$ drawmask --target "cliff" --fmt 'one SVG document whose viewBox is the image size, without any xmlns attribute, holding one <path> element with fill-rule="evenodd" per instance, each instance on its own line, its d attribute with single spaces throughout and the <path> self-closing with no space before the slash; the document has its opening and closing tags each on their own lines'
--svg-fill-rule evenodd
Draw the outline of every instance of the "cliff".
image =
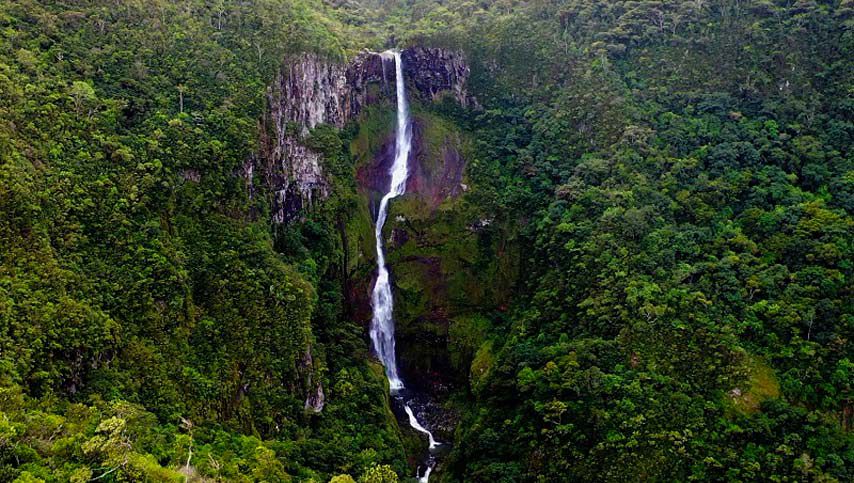
<svg viewBox="0 0 854 483">
<path fill-rule="evenodd" d="M 404 66 L 404 73 L 406 77 L 413 85 L 416 93 L 427 99 L 436 100 L 448 92 L 464 107 L 470 107 L 477 106 L 476 100 L 467 93 L 466 84 L 470 71 L 464 57 L 459 53 L 438 48 L 414 47 L 404 50 L 401 54 Z"/>
<path fill-rule="evenodd" d="M 365 107 L 383 100 L 394 101 L 395 68 L 391 57 L 380 53 L 364 51 L 347 64 L 337 63 L 309 53 L 287 59 L 267 93 L 268 110 L 262 120 L 262 136 L 259 160 L 262 176 L 272 199 L 272 220 L 277 223 L 285 223 L 299 218 L 305 209 L 329 196 L 330 187 L 328 178 L 324 171 L 322 156 L 305 145 L 304 138 L 317 125 L 326 124 L 341 128 L 356 118 Z M 438 99 L 443 93 L 451 94 L 463 105 L 473 104 L 465 88 L 469 70 L 461 54 L 440 49 L 416 47 L 402 51 L 404 74 L 417 96 L 426 100 Z"/>
</svg>

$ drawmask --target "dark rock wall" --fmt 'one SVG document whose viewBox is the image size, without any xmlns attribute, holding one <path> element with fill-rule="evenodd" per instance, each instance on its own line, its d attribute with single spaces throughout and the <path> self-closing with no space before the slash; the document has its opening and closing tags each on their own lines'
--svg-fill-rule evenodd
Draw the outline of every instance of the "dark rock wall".
<svg viewBox="0 0 854 483">
<path fill-rule="evenodd" d="M 410 195 L 418 196 L 425 209 L 432 212 L 447 199 L 460 196 L 466 189 L 463 179 L 465 167 L 465 160 L 460 152 L 459 137 L 455 135 L 438 139 L 429 139 L 430 143 L 439 143 L 438 152 L 429 152 L 426 145 L 430 135 L 426 133 L 428 121 L 416 115 L 412 118 L 412 147 L 406 193 Z M 377 206 L 382 197 L 387 191 L 390 180 L 389 170 L 394 160 L 395 148 L 395 139 L 392 132 L 382 142 L 379 149 L 370 161 L 359 166 L 356 174 L 359 187 L 363 190 L 368 199 L 371 212 L 375 217 Z"/>
<path fill-rule="evenodd" d="M 410 166 L 410 173 L 407 183 L 407 193 L 417 193 L 432 212 L 446 199 L 458 197 L 464 190 L 463 177 L 465 166 L 465 162 L 460 152 L 459 136 L 444 136 L 438 140 L 438 152 L 432 153 L 427 149 L 425 121 L 416 117 L 413 121 L 413 141 L 411 157 L 413 161 Z"/>
<path fill-rule="evenodd" d="M 500 227 L 464 199 L 468 189 L 465 177 L 466 159 L 470 149 L 470 142 L 456 124 L 429 110 L 415 109 L 412 120 L 413 140 L 406 194 L 393 200 L 384 234 L 387 259 L 394 288 L 396 333 L 399 364 L 407 384 L 442 399 L 446 393 L 467 384 L 472 349 L 467 346 L 476 343 L 478 335 L 467 328 L 476 315 L 498 313 L 512 293 L 512 281 L 516 279 L 516 257 L 498 254 L 513 249 Z M 358 179 L 360 189 L 366 200 L 375 202 L 388 187 L 387 171 L 394 154 L 393 126 L 389 126 L 389 133 L 369 144 L 360 138 L 357 145 L 371 148 L 358 156 Z M 368 307 L 353 318 L 366 324 L 370 322 L 369 298 L 372 285 L 373 259 L 362 261 L 368 269 L 357 272 L 367 280 L 354 285 L 358 288 L 352 299 L 358 307 Z M 366 253 L 373 251 L 373 238 L 369 237 L 360 250 Z M 365 124 L 375 124 L 377 119 L 366 119 Z"/>
<path fill-rule="evenodd" d="M 460 53 L 438 48 L 414 47 L 403 51 L 401 55 L 404 67 L 404 75 L 414 86 L 417 92 L 423 97 L 435 100 L 449 92 L 464 107 L 476 106 L 476 101 L 467 93 L 466 85 L 470 70 L 464 58 Z"/>
</svg>

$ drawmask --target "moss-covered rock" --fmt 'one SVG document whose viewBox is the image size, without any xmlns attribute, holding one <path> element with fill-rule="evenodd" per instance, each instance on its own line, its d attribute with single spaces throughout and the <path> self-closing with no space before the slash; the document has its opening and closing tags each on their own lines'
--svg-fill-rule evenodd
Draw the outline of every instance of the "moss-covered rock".
<svg viewBox="0 0 854 483">
<path fill-rule="evenodd" d="M 465 198 L 470 190 L 465 177 L 465 162 L 471 149 L 465 133 L 451 121 L 416 103 L 413 107 L 413 140 L 406 194 L 392 201 L 384 232 L 388 262 L 394 286 L 396 322 L 399 362 L 408 381 L 435 392 L 465 385 L 469 376 L 469 366 L 485 336 L 489 321 L 480 314 L 496 311 L 508 297 L 518 262 L 510 253 L 507 234 Z M 359 124 L 359 130 L 351 144 L 351 152 L 357 164 L 357 177 L 362 198 L 362 214 L 369 214 L 368 223 L 363 219 L 348 226 L 350 236 L 358 239 L 360 257 L 353 271 L 356 282 L 368 307 L 364 323 L 370 322 L 369 299 L 374 270 L 373 218 L 379 200 L 388 188 L 388 170 L 394 155 L 394 114 L 390 108 L 375 108 L 365 112 Z"/>
</svg>

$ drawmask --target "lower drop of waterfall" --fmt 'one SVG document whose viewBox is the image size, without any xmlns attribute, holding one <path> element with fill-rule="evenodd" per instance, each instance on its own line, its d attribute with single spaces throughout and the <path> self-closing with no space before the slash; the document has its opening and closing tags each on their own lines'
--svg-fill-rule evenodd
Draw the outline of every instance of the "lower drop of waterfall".
<svg viewBox="0 0 854 483">
<path fill-rule="evenodd" d="M 422 433 L 428 436 L 429 442 L 429 448 L 433 449 L 441 443 L 436 442 L 431 432 L 422 426 L 418 421 L 409 405 L 405 403 L 404 407 L 405 411 L 408 415 L 410 426 Z"/>
<path fill-rule="evenodd" d="M 388 51 L 381 54 L 385 58 L 393 57 L 395 63 L 397 107 L 397 120 L 394 161 L 390 169 L 391 181 L 389 190 L 381 200 L 378 211 L 375 231 L 377 258 L 377 278 L 372 294 L 373 315 L 370 332 L 374 350 L 383 363 L 392 394 L 398 393 L 404 389 L 404 384 L 399 375 L 396 361 L 393 310 L 393 299 L 388 271 L 385 261 L 382 232 L 388 213 L 388 205 L 391 199 L 404 193 L 408 174 L 408 161 L 411 149 L 411 136 L 409 115 L 406 99 L 401 54 L 397 51 Z M 427 436 L 431 450 L 442 444 L 435 440 L 431 432 L 420 423 L 408 403 L 402 402 L 411 427 Z M 421 483 L 428 483 L 429 477 L 435 463 L 432 457 L 428 461 L 423 475 L 415 474 Z"/>
<path fill-rule="evenodd" d="M 419 477 L 418 478 L 419 483 L 428 483 L 429 481 L 429 476 L 432 470 L 432 466 L 427 466 L 426 470 L 425 470 L 424 474 Z"/>
</svg>

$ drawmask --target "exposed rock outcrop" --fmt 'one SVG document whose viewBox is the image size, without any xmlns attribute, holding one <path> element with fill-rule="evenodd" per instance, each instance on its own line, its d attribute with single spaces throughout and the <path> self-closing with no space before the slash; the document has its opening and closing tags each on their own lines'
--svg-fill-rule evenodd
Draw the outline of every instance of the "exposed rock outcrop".
<svg viewBox="0 0 854 483">
<path fill-rule="evenodd" d="M 267 94 L 268 112 L 262 120 L 261 159 L 264 177 L 273 197 L 273 222 L 282 223 L 299 218 L 300 214 L 314 203 L 329 196 L 330 186 L 322 165 L 322 156 L 305 146 L 304 137 L 318 124 L 327 124 L 340 128 L 357 117 L 364 107 L 385 98 L 394 102 L 395 69 L 392 56 L 365 51 L 345 65 L 308 53 L 287 60 Z M 442 92 L 450 92 L 463 106 L 472 104 L 465 87 L 469 72 L 461 54 L 443 50 L 416 47 L 402 52 L 406 77 L 421 98 L 436 99 Z"/>
<path fill-rule="evenodd" d="M 412 166 L 411 172 L 407 184 L 407 191 L 411 193 L 417 193 L 425 200 L 427 205 L 431 210 L 435 210 L 445 199 L 458 197 L 463 191 L 463 178 L 465 167 L 465 162 L 460 151 L 460 141 L 458 133 L 447 133 L 436 148 L 438 152 L 430 153 L 425 138 L 425 120 L 415 120 L 413 127 L 413 136 L 414 142 L 412 156 L 416 161 Z"/>
<path fill-rule="evenodd" d="M 445 93 L 451 93 L 463 107 L 476 106 L 476 100 L 467 93 L 466 85 L 470 70 L 464 58 L 460 53 L 439 48 L 414 47 L 404 50 L 401 54 L 403 60 L 405 77 L 413 83 L 416 90 L 421 96 L 435 100 Z"/>
<path fill-rule="evenodd" d="M 310 346 L 308 346 L 299 367 L 305 374 L 305 385 L 307 389 L 307 394 L 304 407 L 307 412 L 320 413 L 323 409 L 325 405 L 325 396 L 322 384 L 317 375 Z"/>
<path fill-rule="evenodd" d="M 469 210 L 459 199 L 467 189 L 464 176 L 469 142 L 457 126 L 443 117 L 427 111 L 416 111 L 412 117 L 412 147 L 406 193 L 392 204 L 385 231 L 386 254 L 394 286 L 398 363 L 410 388 L 442 398 L 454 387 L 463 387 L 468 376 L 466 354 L 450 356 L 451 327 L 472 312 L 488 312 L 504 301 L 508 276 L 503 275 L 499 266 L 493 231 L 487 229 L 491 221 Z M 359 152 L 357 177 L 361 193 L 375 203 L 389 184 L 388 169 L 394 158 L 394 134 L 368 142 L 361 134 L 353 144 L 367 149 Z M 370 319 L 369 297 L 372 280 L 359 284 L 363 291 L 354 295 L 355 305 L 368 307 L 363 318 L 353 317 L 367 324 Z M 439 421 L 430 421 L 432 428 L 454 427 Z M 377 136 L 372 131 L 366 131 L 363 136 Z M 379 119 L 370 119 L 367 124 L 376 124 Z M 477 230 L 468 229 L 476 224 Z"/>
<path fill-rule="evenodd" d="M 321 164 L 321 156 L 304 145 L 302 140 L 310 130 L 320 124 L 328 124 L 340 128 L 359 113 L 363 106 L 376 101 L 378 95 L 369 92 L 368 85 L 377 82 L 386 87 L 385 75 L 387 59 L 379 55 L 366 52 L 361 54 L 348 66 L 325 60 L 314 54 L 304 54 L 287 62 L 268 91 L 269 114 L 265 119 L 266 135 L 262 142 L 262 159 L 266 162 L 265 173 L 267 184 L 274 194 L 273 205 L 273 221 L 280 223 L 292 220 L 305 208 L 310 207 L 314 201 L 325 199 L 329 194 L 329 185 Z M 393 65 L 389 69 L 393 75 Z"/>
</svg>

